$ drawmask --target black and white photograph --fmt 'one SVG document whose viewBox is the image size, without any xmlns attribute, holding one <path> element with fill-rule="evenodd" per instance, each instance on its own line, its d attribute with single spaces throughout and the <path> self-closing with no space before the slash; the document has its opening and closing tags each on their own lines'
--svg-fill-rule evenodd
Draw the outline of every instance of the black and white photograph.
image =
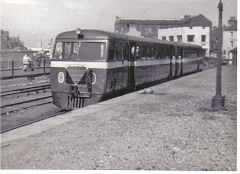
<svg viewBox="0 0 240 174">
<path fill-rule="evenodd" d="M 0 112 L 0 137 L 1 146 L 0 172 L 17 172 L 52 171 L 91 173 L 100 172 L 105 173 L 146 172 L 173 173 L 226 172 L 237 173 L 239 166 L 237 148 L 237 35 L 238 5 L 237 0 L 0 0 L 0 59 L 1 63 L 0 76 Z"/>
</svg>

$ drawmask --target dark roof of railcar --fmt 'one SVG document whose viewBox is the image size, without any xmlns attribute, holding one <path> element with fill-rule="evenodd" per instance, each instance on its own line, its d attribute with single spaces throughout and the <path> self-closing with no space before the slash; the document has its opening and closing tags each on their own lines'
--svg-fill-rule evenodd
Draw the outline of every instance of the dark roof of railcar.
<svg viewBox="0 0 240 174">
<path fill-rule="evenodd" d="M 85 39 L 106 39 L 111 38 L 126 39 L 135 41 L 146 42 L 157 43 L 161 44 L 174 45 L 174 42 L 161 40 L 146 38 L 131 36 L 118 33 L 104 31 L 98 30 L 82 30 L 82 34 L 83 34 Z M 73 31 L 69 31 L 61 33 L 56 36 L 56 39 L 77 39 L 77 37 L 76 30 L 71 30 Z"/>
<path fill-rule="evenodd" d="M 186 43 L 176 43 L 178 47 L 192 48 L 201 49 L 203 48 L 199 45 L 192 44 Z"/>
<path fill-rule="evenodd" d="M 171 41 L 162 40 L 156 39 L 147 38 L 139 37 L 132 36 L 128 36 L 128 40 L 138 41 L 143 42 L 148 42 L 161 44 L 170 45 L 175 45 L 175 43 Z"/>
<path fill-rule="evenodd" d="M 114 37 L 126 38 L 126 36 L 122 34 L 109 32 L 105 31 L 97 30 L 82 30 L 82 31 L 81 35 L 82 33 L 84 36 L 84 38 L 91 39 L 105 39 L 109 38 Z M 56 36 L 56 39 L 77 39 L 77 37 L 76 30 L 71 30 L 73 31 L 69 31 L 61 33 Z"/>
</svg>

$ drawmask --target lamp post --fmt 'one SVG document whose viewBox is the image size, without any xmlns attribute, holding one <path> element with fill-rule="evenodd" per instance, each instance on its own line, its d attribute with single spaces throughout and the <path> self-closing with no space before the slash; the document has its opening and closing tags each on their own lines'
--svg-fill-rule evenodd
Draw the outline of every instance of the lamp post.
<svg viewBox="0 0 240 174">
<path fill-rule="evenodd" d="M 222 36 L 223 38 L 222 31 L 222 19 L 223 3 L 220 1 L 218 5 L 219 13 L 219 18 L 218 35 L 218 55 L 217 53 L 218 59 L 217 65 L 216 78 L 216 94 L 212 99 L 212 107 L 214 110 L 218 110 L 225 109 L 224 104 L 225 106 L 225 96 L 224 98 L 221 94 L 221 80 L 222 62 Z"/>
</svg>

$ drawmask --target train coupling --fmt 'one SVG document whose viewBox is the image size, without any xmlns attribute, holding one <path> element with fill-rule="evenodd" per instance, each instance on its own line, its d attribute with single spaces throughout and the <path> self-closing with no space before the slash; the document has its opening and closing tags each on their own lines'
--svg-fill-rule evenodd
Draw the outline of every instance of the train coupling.
<svg viewBox="0 0 240 174">
<path fill-rule="evenodd" d="M 87 98 L 85 97 L 90 97 L 92 96 L 92 92 L 91 88 L 88 87 L 88 85 L 71 85 L 70 88 L 70 92 L 73 98 L 74 97 L 83 97 Z"/>
</svg>

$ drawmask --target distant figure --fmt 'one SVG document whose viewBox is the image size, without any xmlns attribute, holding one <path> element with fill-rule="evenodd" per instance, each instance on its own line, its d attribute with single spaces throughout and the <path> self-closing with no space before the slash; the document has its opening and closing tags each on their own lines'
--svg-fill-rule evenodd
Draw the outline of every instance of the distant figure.
<svg viewBox="0 0 240 174">
<path fill-rule="evenodd" d="M 34 68 L 33 65 L 33 61 L 31 57 L 30 57 L 28 53 L 23 57 L 23 70 L 26 71 L 27 69 L 31 69 L 33 72 Z"/>
<path fill-rule="evenodd" d="M 41 65 L 41 57 L 40 53 L 35 53 L 34 52 L 33 57 L 38 67 L 42 66 Z"/>
</svg>

